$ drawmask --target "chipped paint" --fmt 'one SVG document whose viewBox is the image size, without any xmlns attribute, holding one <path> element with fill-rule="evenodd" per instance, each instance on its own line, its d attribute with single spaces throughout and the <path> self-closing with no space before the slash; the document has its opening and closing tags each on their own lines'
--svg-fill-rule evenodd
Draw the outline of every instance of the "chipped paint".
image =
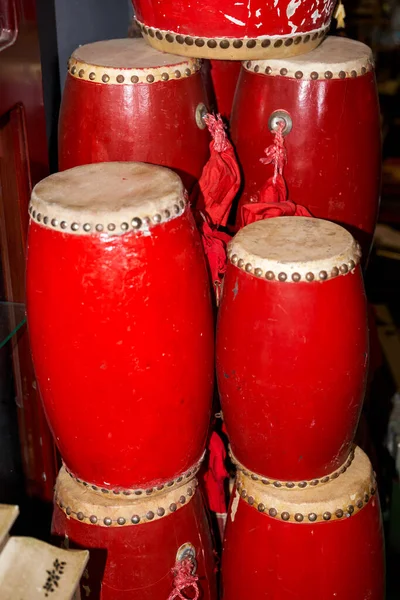
<svg viewBox="0 0 400 600">
<path fill-rule="evenodd" d="M 287 18 L 290 19 L 295 13 L 297 9 L 300 5 L 301 4 L 301 0 L 291 0 L 288 5 L 286 11 Z"/>
<path fill-rule="evenodd" d="M 256 17 L 260 17 L 261 15 L 261 9 L 257 9 L 255 13 Z"/>
<path fill-rule="evenodd" d="M 230 516 L 232 522 L 234 522 L 235 518 L 239 503 L 240 497 L 240 496 L 237 490 L 236 489 L 234 498 L 232 502 Z"/>
<path fill-rule="evenodd" d="M 288 23 L 290 27 L 291 25 L 291 32 L 292 34 L 296 32 L 298 28 L 298 26 L 294 25 L 289 19 Z"/>
<path fill-rule="evenodd" d="M 320 14 L 318 9 L 317 9 L 312 13 L 311 17 L 314 25 L 316 23 L 317 19 L 321 17 L 321 14 Z"/>
<path fill-rule="evenodd" d="M 229 15 L 225 14 L 224 13 L 224 17 L 228 20 L 237 25 L 241 26 L 245 26 L 245 24 L 244 22 Z"/>
</svg>

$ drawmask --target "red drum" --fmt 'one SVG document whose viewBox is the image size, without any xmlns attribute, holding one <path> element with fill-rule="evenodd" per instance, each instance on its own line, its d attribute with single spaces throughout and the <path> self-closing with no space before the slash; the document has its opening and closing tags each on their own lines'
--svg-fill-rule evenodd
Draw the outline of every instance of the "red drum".
<svg viewBox="0 0 400 600">
<path fill-rule="evenodd" d="M 174 589 L 174 577 L 172 571 L 177 561 L 190 557 L 198 579 L 197 584 L 202 600 L 216 600 L 215 569 L 210 531 L 200 492 L 196 491 L 197 479 L 187 480 L 177 488 L 141 498 L 100 494 L 84 488 L 69 478 L 64 469 L 60 471 L 56 486 L 52 530 L 54 535 L 61 537 L 66 547 L 90 549 L 89 563 L 81 581 L 82 598 L 89 596 L 95 600 L 167 600 Z M 184 597 L 194 598 L 193 587 L 189 586 Z"/>
<path fill-rule="evenodd" d="M 215 98 L 216 111 L 221 114 L 222 117 L 229 121 L 231 116 L 232 105 L 241 68 L 241 64 L 240 61 L 211 60 L 209 67 L 210 67 L 209 72 L 211 78 L 213 91 Z"/>
<path fill-rule="evenodd" d="M 364 453 L 357 447 L 353 465 L 336 480 L 313 489 L 303 490 L 284 490 L 265 485 L 239 472 L 236 490 L 227 520 L 222 564 L 223 600 L 239 600 L 249 598 L 276 600 L 305 600 L 311 598 L 322 600 L 384 600 L 384 545 L 379 500 L 370 462 Z"/>
<path fill-rule="evenodd" d="M 273 127 L 274 117 L 286 120 L 286 131 L 292 130 L 285 137 L 287 157 L 284 173 L 291 200 L 308 208 L 314 216 L 334 221 L 348 228 L 363 247 L 363 257 L 367 259 L 377 217 L 380 189 L 381 151 L 379 107 L 371 49 L 359 42 L 339 37 L 328 37 L 318 49 L 303 57 L 263 62 L 250 61 L 243 64 L 234 104 L 231 123 L 232 138 L 236 147 L 244 176 L 244 189 L 238 212 L 238 221 L 241 225 L 240 207 L 259 191 L 273 173 L 273 167 L 262 165 L 260 161 L 274 137 L 268 126 Z"/>
<path fill-rule="evenodd" d="M 31 201 L 27 264 L 27 310 L 33 360 L 39 387 L 49 422 L 65 463 L 74 476 L 107 489 L 148 486 L 173 479 L 192 467 L 204 451 L 209 423 L 213 385 L 213 319 L 208 277 L 201 240 L 184 196 L 182 183 L 176 174 L 164 168 L 138 163 L 102 163 L 78 167 L 46 178 L 34 188 Z"/>
<path fill-rule="evenodd" d="M 233 454 L 246 468 L 273 480 L 287 480 L 291 486 L 297 479 L 301 488 L 310 480 L 326 478 L 343 465 L 348 457 L 361 410 L 365 388 L 368 358 L 368 345 L 366 301 L 359 261 L 359 247 L 346 230 L 331 222 L 305 217 L 279 217 L 253 223 L 239 231 L 228 247 L 228 260 L 217 326 L 217 374 L 223 414 Z"/>
<path fill-rule="evenodd" d="M 152 49 L 141 39 L 121 39 L 94 43 L 79 47 L 71 56 L 61 107 L 59 126 L 59 166 L 61 170 L 84 164 L 111 161 L 141 161 L 166 166 L 178 172 L 189 190 L 201 175 L 203 167 L 208 158 L 210 138 L 202 118 L 206 111 L 207 97 L 200 71 L 201 63 L 195 59 L 185 59 L 169 54 L 161 54 Z"/>
<path fill-rule="evenodd" d="M 285 0 L 273 3 L 262 0 L 254 0 L 246 2 L 232 2 L 232 0 L 194 0 L 189 3 L 183 0 L 132 0 L 138 25 L 149 44 L 158 50 L 182 55 L 216 59 L 239 60 L 258 58 L 290 56 L 309 52 L 319 44 L 329 28 L 332 14 L 335 4 L 335 0 Z"/>
</svg>

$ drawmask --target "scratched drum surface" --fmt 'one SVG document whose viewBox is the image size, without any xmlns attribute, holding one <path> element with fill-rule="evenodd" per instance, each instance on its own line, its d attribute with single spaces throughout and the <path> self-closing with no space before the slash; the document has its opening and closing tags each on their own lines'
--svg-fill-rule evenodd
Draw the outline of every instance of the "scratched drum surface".
<svg viewBox="0 0 400 600">
<path fill-rule="evenodd" d="M 213 319 L 207 273 L 201 241 L 179 177 L 168 169 L 140 163 L 100 163 L 78 167 L 50 176 L 35 187 L 32 194 L 27 265 L 27 311 L 33 360 L 39 388 L 50 425 L 66 466 L 78 478 L 106 489 L 146 487 L 171 479 L 190 469 L 203 454 L 208 431 L 213 383 Z"/>
</svg>

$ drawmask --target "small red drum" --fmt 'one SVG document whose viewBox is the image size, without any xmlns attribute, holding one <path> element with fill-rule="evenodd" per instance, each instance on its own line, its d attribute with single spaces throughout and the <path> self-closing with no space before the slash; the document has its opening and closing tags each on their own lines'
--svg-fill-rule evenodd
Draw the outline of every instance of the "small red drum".
<svg viewBox="0 0 400 600">
<path fill-rule="evenodd" d="M 62 539 L 63 545 L 72 548 L 84 548 L 90 551 L 89 563 L 81 581 L 82 598 L 89 596 L 95 600 L 166 600 L 176 587 L 172 570 L 183 558 L 190 559 L 197 582 L 181 591 L 186 595 L 172 597 L 194 598 L 197 585 L 202 600 L 217 600 L 215 569 L 210 531 L 200 491 L 196 490 L 197 482 L 195 478 L 188 479 L 177 488 L 143 497 L 131 496 L 102 495 L 84 488 L 69 478 L 65 470 L 61 469 L 56 486 L 52 530 L 53 534 Z"/>
<path fill-rule="evenodd" d="M 311 598 L 322 600 L 384 600 L 384 549 L 380 507 L 371 465 L 366 455 L 357 447 L 354 461 L 350 468 L 336 480 L 313 489 L 301 490 L 282 490 L 262 483 L 240 473 L 227 521 L 222 564 L 223 600 L 237 600 L 255 598 L 265 600 L 305 600 Z"/>
<path fill-rule="evenodd" d="M 301 487 L 311 480 L 327 477 L 341 467 L 348 458 L 362 405 L 365 388 L 368 358 L 368 342 L 365 292 L 359 262 L 360 255 L 359 246 L 346 230 L 331 222 L 305 217 L 279 217 L 253 223 L 239 231 L 228 247 L 228 261 L 219 313 L 217 331 L 217 374 L 223 414 L 233 454 L 246 468 L 273 480 L 286 480 L 290 485 L 297 481 Z"/>
<path fill-rule="evenodd" d="M 208 159 L 210 138 L 202 118 L 206 112 L 207 97 L 200 71 L 201 61 L 189 58 L 184 60 L 180 57 L 169 54 L 161 54 L 151 48 L 141 39 L 121 39 L 98 42 L 79 47 L 70 58 L 66 82 L 61 106 L 59 126 L 59 166 L 61 170 L 84 164 L 111 161 L 141 161 L 166 166 L 178 172 L 189 190 L 200 176 L 204 165 Z"/>
<path fill-rule="evenodd" d="M 329 28 L 331 17 L 335 4 L 335 0 L 304 0 L 283 0 L 283 2 L 265 2 L 265 0 L 254 0 L 246 2 L 232 2 L 232 0 L 194 0 L 189 3 L 183 0 L 132 0 L 138 25 L 149 44 L 158 50 L 188 56 L 227 60 L 242 60 L 246 59 L 289 56 L 306 53 L 319 45 Z"/>
<path fill-rule="evenodd" d="M 212 84 L 212 89 L 215 100 L 215 110 L 225 119 L 229 121 L 231 116 L 232 106 L 239 76 L 241 69 L 241 65 L 240 61 L 211 60 L 209 63 L 209 74 Z"/>
<path fill-rule="evenodd" d="M 359 42 L 339 37 L 328 37 L 319 48 L 303 57 L 269 61 L 250 61 L 243 64 L 232 114 L 231 126 L 232 138 L 236 147 L 244 176 L 244 191 L 240 202 L 240 206 L 257 193 L 273 173 L 273 167 L 260 164 L 265 150 L 272 143 L 274 122 L 281 117 L 286 122 L 285 143 L 287 154 L 284 175 L 291 200 L 306 207 L 316 217 L 332 220 L 348 228 L 363 247 L 363 257 L 367 259 L 377 217 L 380 189 L 381 151 L 379 107 L 371 49 Z M 238 218 L 241 225 L 239 208 Z"/>
<path fill-rule="evenodd" d="M 140 163 L 102 163 L 78 167 L 46 178 L 34 188 L 31 202 L 27 265 L 27 310 L 33 360 L 38 383 L 49 422 L 63 459 L 71 472 L 80 479 L 106 489 L 140 487 L 174 479 L 200 459 L 205 447 L 210 415 L 213 384 L 213 315 L 202 243 L 178 176 L 168 169 Z"/>
</svg>

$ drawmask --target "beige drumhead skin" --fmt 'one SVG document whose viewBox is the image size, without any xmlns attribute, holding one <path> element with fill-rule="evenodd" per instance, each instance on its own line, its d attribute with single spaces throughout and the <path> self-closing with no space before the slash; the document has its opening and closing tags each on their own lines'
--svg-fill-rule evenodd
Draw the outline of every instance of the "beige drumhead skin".
<svg viewBox="0 0 400 600">
<path fill-rule="evenodd" d="M 30 217 L 43 226 L 75 235 L 95 233 L 121 234 L 133 230 L 148 230 L 150 227 L 177 217 L 185 210 L 186 203 L 183 185 L 178 175 L 169 169 L 144 163 L 124 162 L 107 162 L 80 166 L 51 175 L 36 185 L 32 192 L 30 208 Z"/>
<path fill-rule="evenodd" d="M 55 503 L 71 518 L 90 524 L 106 527 L 143 524 L 152 522 L 168 516 L 174 513 L 190 502 L 194 496 L 198 483 L 195 477 L 184 481 L 178 486 L 171 490 L 167 487 L 164 491 L 155 497 L 143 495 L 138 496 L 133 494 L 129 495 L 96 492 L 87 487 L 80 486 L 62 467 L 57 478 L 55 489 Z"/>
<path fill-rule="evenodd" d="M 276 488 L 272 485 L 265 485 L 260 481 L 256 481 L 239 470 L 237 474 L 237 493 L 240 498 L 262 513 L 284 521 L 299 523 L 312 523 L 318 521 L 329 521 L 350 516 L 361 510 L 369 501 L 375 502 L 376 484 L 371 464 L 367 456 L 360 448 L 356 447 L 353 461 L 346 471 L 333 481 L 313 488 L 299 489 Z"/>
<path fill-rule="evenodd" d="M 269 280 L 277 279 L 283 282 L 292 283 L 300 281 L 323 281 L 353 271 L 358 263 L 361 255 L 360 247 L 349 232 L 337 224 L 325 220 L 306 217 L 277 217 L 252 223 L 239 231 L 228 246 L 228 259 L 236 266 L 257 277 L 263 277 Z"/>
<path fill-rule="evenodd" d="M 282 75 L 288 78 L 305 79 L 341 79 L 363 75 L 372 69 L 374 62 L 371 48 L 360 42 L 342 37 L 328 36 L 317 48 L 306 54 L 287 58 L 251 61 L 243 62 L 243 67 L 248 70 L 262 74 L 273 75 Z"/>
<path fill-rule="evenodd" d="M 69 61 L 68 68 L 70 75 L 80 80 L 88 81 L 99 84 L 128 85 L 140 83 L 154 83 L 189 77 L 200 70 L 201 63 L 199 59 L 189 57 L 185 58 L 170 53 L 161 53 L 150 46 L 142 39 L 114 39 L 116 40 L 101 41 L 79 47 L 73 53 Z"/>
</svg>

